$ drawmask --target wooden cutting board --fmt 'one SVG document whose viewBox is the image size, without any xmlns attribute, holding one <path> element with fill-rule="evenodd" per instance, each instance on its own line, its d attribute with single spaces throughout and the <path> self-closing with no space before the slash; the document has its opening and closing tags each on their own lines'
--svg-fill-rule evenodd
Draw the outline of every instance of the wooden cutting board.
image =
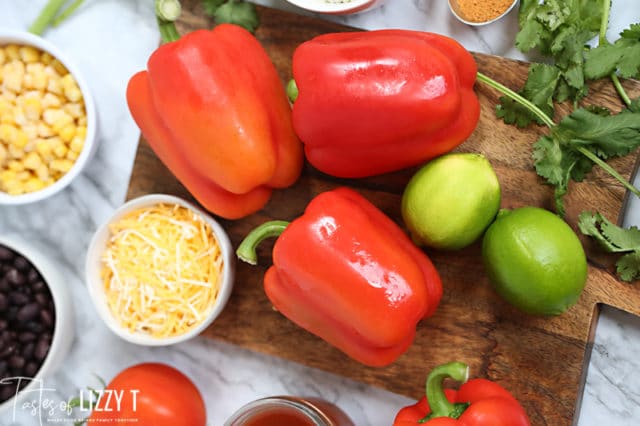
<svg viewBox="0 0 640 426">
<path fill-rule="evenodd" d="M 583 239 L 590 263 L 587 286 L 578 304 L 563 315 L 553 318 L 541 318 L 525 315 L 508 306 L 492 291 L 482 266 L 479 243 L 455 253 L 428 251 L 443 279 L 444 297 L 436 314 L 419 325 L 415 341 L 407 353 L 387 368 L 367 368 L 350 359 L 321 340 L 297 327 L 272 308 L 262 289 L 263 274 L 271 262 L 272 241 L 262 245 L 259 251 L 260 266 L 253 267 L 239 262 L 234 292 L 223 314 L 203 335 L 257 351 L 289 359 L 415 398 L 423 396 L 425 375 L 434 366 L 454 359 L 470 363 L 472 376 L 484 377 L 497 381 L 512 391 L 525 407 L 534 425 L 570 425 L 579 406 L 596 321 L 601 304 L 607 304 L 640 316 L 640 287 L 620 282 L 614 277 L 611 258 L 597 253 L 591 241 Z M 482 116 L 476 131 L 457 151 L 485 153 L 496 170 L 503 189 L 502 206 L 508 208 L 531 205 L 553 209 L 553 191 L 538 178 L 532 166 L 531 145 L 545 129 L 539 128 L 521 130 L 503 124 L 493 115 L 498 93 L 478 82 L 476 87 L 482 106 Z M 291 188 L 275 192 L 269 204 L 260 212 L 239 221 L 221 221 L 235 247 L 252 228 L 270 219 L 290 220 L 300 215 L 309 201 L 319 193 L 343 185 L 356 189 L 402 226 L 400 214 L 400 198 L 405 185 L 416 169 L 360 180 L 343 180 L 325 176 L 307 165 L 300 180 Z M 290 59 L 297 45 L 319 34 L 353 29 L 316 19 L 260 7 L 261 24 L 257 36 L 273 60 L 284 83 L 291 77 Z M 618 220 L 626 195 L 619 184 L 597 169 L 585 182 L 572 185 L 567 199 L 568 221 L 575 229 L 577 215 L 583 210 L 597 210 L 613 221 Z M 141 140 L 135 161 L 128 194 L 130 199 L 149 193 L 169 193 L 193 200 L 184 188 L 158 160 L 145 141 Z M 520 88 L 527 74 L 527 64 L 494 56 L 474 54 L 481 71 L 513 88 Z M 182 33 L 195 29 L 212 27 L 212 22 L 204 17 L 199 1 L 182 1 L 184 10 L 178 29 Z M 592 87 L 590 102 L 620 110 L 620 102 L 608 81 Z M 629 156 L 611 163 L 624 177 L 631 177 L 636 157 Z M 640 83 L 627 81 L 625 85 L 632 97 L 640 96 Z"/>
</svg>

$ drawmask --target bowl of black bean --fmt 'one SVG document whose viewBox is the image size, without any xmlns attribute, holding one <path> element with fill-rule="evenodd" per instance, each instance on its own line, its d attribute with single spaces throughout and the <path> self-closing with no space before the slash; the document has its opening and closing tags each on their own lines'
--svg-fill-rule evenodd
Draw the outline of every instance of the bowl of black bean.
<svg viewBox="0 0 640 426">
<path fill-rule="evenodd" d="M 45 381 L 60 365 L 70 348 L 74 333 L 73 316 L 70 293 L 57 270 L 46 257 L 25 242 L 17 239 L 0 236 L 0 418 L 6 418 L 4 412 L 19 408 L 20 400 L 28 394 L 37 395 L 28 390 L 47 387 Z"/>
</svg>

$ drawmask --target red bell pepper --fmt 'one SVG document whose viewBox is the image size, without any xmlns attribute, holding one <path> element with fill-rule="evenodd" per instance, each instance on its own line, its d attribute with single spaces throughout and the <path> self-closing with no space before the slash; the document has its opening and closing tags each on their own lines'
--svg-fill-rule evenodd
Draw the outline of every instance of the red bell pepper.
<svg viewBox="0 0 640 426">
<path fill-rule="evenodd" d="M 356 360 L 370 366 L 388 365 L 408 349 L 414 338 L 418 321 L 434 313 L 442 294 L 440 277 L 430 260 L 410 240 L 396 224 L 362 196 L 349 188 L 339 188 L 319 195 L 310 202 L 303 215 L 290 223 L 279 221 L 264 223 L 247 236 L 237 250 L 238 258 L 256 264 L 256 247 L 264 238 L 280 235 L 273 249 L 273 266 L 269 268 L 264 277 L 264 287 L 267 296 L 276 309 L 296 324 L 325 340 Z"/>
<path fill-rule="evenodd" d="M 476 78 L 477 66 L 471 54 L 453 39 L 432 33 L 404 30 L 379 30 L 380 31 L 338 33 L 322 35 L 302 44 L 295 50 L 293 58 L 293 81 L 290 85 L 290 98 L 295 100 L 293 111 L 294 128 L 304 144 L 307 158 L 314 167 L 333 176 L 355 178 L 380 174 L 419 164 L 451 150 L 466 140 L 476 127 L 480 113 L 479 102 L 473 89 Z"/>
<path fill-rule="evenodd" d="M 283 86 L 275 68 L 265 51 L 252 34 L 236 25 L 222 24 L 210 31 L 200 30 L 189 33 L 178 40 L 162 45 L 149 58 L 147 71 L 142 71 L 132 76 L 127 89 L 127 99 L 131 114 L 155 153 L 177 178 L 205 208 L 222 217 L 236 219 L 257 211 L 267 203 L 273 188 L 282 188 L 293 184 L 300 175 L 303 161 L 302 147 L 292 127 L 290 106 Z"/>
<path fill-rule="evenodd" d="M 469 368 L 466 364 L 459 362 L 453 362 L 436 367 L 429 375 L 426 384 L 426 396 L 419 400 L 416 404 L 406 407 L 399 411 L 392 426 L 413 426 L 421 424 L 432 426 L 530 426 L 529 420 L 523 408 L 511 394 L 497 383 L 484 379 L 473 379 L 468 381 Z M 457 391 L 452 389 L 443 389 L 443 381 L 447 377 L 463 383 Z"/>
</svg>

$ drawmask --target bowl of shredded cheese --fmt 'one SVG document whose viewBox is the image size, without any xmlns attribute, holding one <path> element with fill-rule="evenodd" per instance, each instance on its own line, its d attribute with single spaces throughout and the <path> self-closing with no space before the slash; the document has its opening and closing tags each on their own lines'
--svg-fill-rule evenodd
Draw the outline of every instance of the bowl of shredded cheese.
<svg viewBox="0 0 640 426">
<path fill-rule="evenodd" d="M 150 346 L 170 345 L 189 339 L 201 333 L 220 315 L 230 296 L 234 280 L 234 258 L 231 243 L 223 228 L 202 210 L 181 198 L 162 194 L 151 194 L 128 201 L 115 211 L 112 217 L 97 230 L 89 245 L 85 267 L 86 279 L 90 296 L 99 314 L 109 328 L 122 338 L 133 343 Z"/>
<path fill-rule="evenodd" d="M 23 204 L 38 201 L 57 193 L 67 186 L 85 167 L 96 148 L 96 129 L 97 125 L 95 105 L 89 87 L 77 67 L 54 45 L 41 37 L 25 32 L 0 30 L 0 204 Z"/>
</svg>

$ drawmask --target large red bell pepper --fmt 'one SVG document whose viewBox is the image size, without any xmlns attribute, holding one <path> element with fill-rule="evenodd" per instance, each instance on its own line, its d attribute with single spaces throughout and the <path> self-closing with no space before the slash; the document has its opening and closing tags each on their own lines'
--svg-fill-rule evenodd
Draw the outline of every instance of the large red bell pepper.
<svg viewBox="0 0 640 426">
<path fill-rule="evenodd" d="M 426 386 L 426 396 L 419 400 L 416 404 L 406 407 L 399 411 L 392 426 L 414 426 L 418 425 L 437 426 L 530 426 L 529 420 L 523 408 L 511 394 L 497 383 L 484 379 L 473 379 L 468 381 L 469 368 L 465 363 L 453 362 L 436 367 L 428 376 Z M 457 391 L 452 389 L 443 389 L 443 381 L 447 377 L 463 383 Z"/>
<path fill-rule="evenodd" d="M 466 140 L 476 127 L 480 112 L 479 103 L 473 89 L 476 78 L 477 66 L 472 56 L 455 40 L 438 34 L 405 30 L 379 30 L 380 31 L 338 33 L 322 35 L 302 44 L 295 50 L 293 58 L 293 73 L 295 85 L 291 85 L 290 98 L 295 100 L 293 111 L 294 128 L 304 144 L 307 158 L 312 165 L 325 173 L 340 177 L 361 177 L 375 175 L 415 165 L 451 150 Z"/>
<path fill-rule="evenodd" d="M 293 130 L 291 119 L 291 109 L 275 67 L 262 47 L 252 34 L 236 25 L 222 24 L 210 31 L 200 30 L 189 33 L 178 40 L 162 45 L 149 58 L 147 71 L 142 71 L 132 76 L 127 89 L 127 100 L 132 116 L 156 154 L 177 178 L 205 208 L 222 217 L 233 219 L 245 216 L 262 208 L 268 200 L 273 188 L 288 187 L 300 176 L 303 160 L 302 147 Z"/>
<path fill-rule="evenodd" d="M 319 194 L 310 202 L 303 215 L 290 223 L 281 221 L 269 222 L 258 227 L 243 241 L 237 251 L 240 259 L 256 264 L 256 246 L 265 238 L 279 235 L 273 251 L 273 266 L 269 268 L 264 277 L 264 286 L 266 294 L 276 309 L 293 322 L 338 348 L 354 359 L 370 366 L 383 366 L 392 362 L 408 349 L 414 339 L 417 322 L 433 314 L 441 298 L 442 288 L 438 273 L 426 255 L 412 244 L 410 240 L 396 224 L 362 196 L 350 189 L 341 188 Z"/>
</svg>

